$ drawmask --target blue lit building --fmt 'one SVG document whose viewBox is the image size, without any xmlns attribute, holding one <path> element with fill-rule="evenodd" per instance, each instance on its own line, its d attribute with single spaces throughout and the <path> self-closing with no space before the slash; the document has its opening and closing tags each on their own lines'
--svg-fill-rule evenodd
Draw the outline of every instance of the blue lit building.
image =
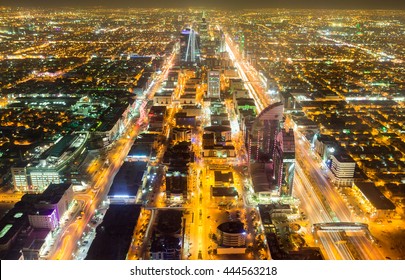
<svg viewBox="0 0 405 280">
<path fill-rule="evenodd" d="M 182 30 L 180 38 L 180 59 L 181 63 L 186 65 L 191 64 L 199 64 L 200 62 L 200 37 L 196 31 L 191 28 L 186 28 Z"/>
</svg>

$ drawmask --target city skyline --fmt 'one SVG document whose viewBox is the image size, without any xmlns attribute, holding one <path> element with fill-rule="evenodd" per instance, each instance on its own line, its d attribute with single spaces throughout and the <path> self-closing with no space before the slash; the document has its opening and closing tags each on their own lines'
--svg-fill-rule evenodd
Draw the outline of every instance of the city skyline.
<svg viewBox="0 0 405 280">
<path fill-rule="evenodd" d="M 78 0 L 73 0 L 69 1 L 63 0 L 57 2 L 42 0 L 6 0 L 1 2 L 1 6 L 26 7 L 81 7 L 96 6 L 112 8 L 126 8 L 130 7 L 151 8 L 180 8 L 195 7 L 210 8 L 239 9 L 272 8 L 278 8 L 303 9 L 307 8 L 312 9 L 405 9 L 405 3 L 401 1 L 391 0 L 384 1 L 374 0 L 370 1 L 362 0 L 335 0 L 331 1 L 319 0 L 309 0 L 305 1 L 297 0 L 273 0 L 269 1 L 259 0 L 255 0 L 247 2 L 240 0 L 224 0 L 220 1 L 214 0 L 184 0 L 170 1 L 156 0 L 150 3 L 143 1 L 119 0 L 115 1 L 105 0 L 86 0 L 82 1 Z"/>
<path fill-rule="evenodd" d="M 0 260 L 252 260 L 405 260 L 405 118 L 404 35 L 405 13 L 401 10 L 336 10 L 328 12 L 297 9 L 139 9 L 90 8 L 0 8 L 0 237 Z"/>
</svg>

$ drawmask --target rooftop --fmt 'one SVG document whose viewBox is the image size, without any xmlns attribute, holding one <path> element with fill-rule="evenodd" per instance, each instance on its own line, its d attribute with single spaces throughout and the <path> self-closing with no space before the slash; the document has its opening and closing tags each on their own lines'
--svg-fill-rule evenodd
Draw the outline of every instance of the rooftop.
<svg viewBox="0 0 405 280">
<path fill-rule="evenodd" d="M 235 234 L 240 233 L 238 234 L 244 233 L 246 232 L 244 228 L 244 224 L 242 222 L 238 221 L 233 221 L 229 222 L 226 222 L 221 224 L 217 227 L 218 229 L 219 230 L 226 233 Z"/>
<path fill-rule="evenodd" d="M 136 196 L 139 188 L 142 184 L 142 180 L 144 173 L 146 170 L 147 163 L 142 161 L 140 162 L 124 162 L 116 175 L 109 191 L 108 196 Z"/>
<path fill-rule="evenodd" d="M 395 206 L 389 199 L 384 196 L 381 192 L 375 185 L 373 182 L 356 182 L 355 184 L 360 190 L 363 194 L 377 210 L 395 210 Z"/>
<path fill-rule="evenodd" d="M 137 205 L 110 205 L 103 219 L 103 222 L 96 228 L 96 236 L 92 243 L 85 260 L 125 260 L 126 258 L 136 224 L 141 211 L 141 207 Z"/>
</svg>

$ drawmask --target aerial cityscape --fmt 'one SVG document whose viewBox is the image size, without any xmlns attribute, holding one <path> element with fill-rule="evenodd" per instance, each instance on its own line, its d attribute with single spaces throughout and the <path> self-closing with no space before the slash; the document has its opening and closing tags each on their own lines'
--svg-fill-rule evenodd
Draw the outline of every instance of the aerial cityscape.
<svg viewBox="0 0 405 280">
<path fill-rule="evenodd" d="M 300 8 L 236 9 L 195 8 L 23 7 L 0 7 L 0 260 L 405 260 L 405 9 L 305 9 Z"/>
</svg>

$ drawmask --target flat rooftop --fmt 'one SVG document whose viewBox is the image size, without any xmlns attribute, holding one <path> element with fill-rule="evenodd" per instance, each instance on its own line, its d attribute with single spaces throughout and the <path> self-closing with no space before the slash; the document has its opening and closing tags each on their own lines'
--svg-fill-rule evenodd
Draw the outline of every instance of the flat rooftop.
<svg viewBox="0 0 405 280">
<path fill-rule="evenodd" d="M 141 206 L 137 205 L 110 205 L 103 219 L 103 222 L 96 228 L 96 236 L 92 243 L 85 260 L 125 260 L 130 246 L 134 230 L 141 211 Z"/>
<path fill-rule="evenodd" d="M 387 198 L 382 194 L 380 190 L 376 187 L 374 183 L 370 182 L 356 182 L 355 184 L 360 190 L 363 194 L 377 210 L 395 210 L 395 205 Z"/>
<path fill-rule="evenodd" d="M 114 179 L 108 194 L 108 196 L 136 196 L 139 188 L 142 184 L 142 180 L 144 173 L 146 170 L 147 163 L 142 161 L 143 162 L 124 162 Z"/>
</svg>

